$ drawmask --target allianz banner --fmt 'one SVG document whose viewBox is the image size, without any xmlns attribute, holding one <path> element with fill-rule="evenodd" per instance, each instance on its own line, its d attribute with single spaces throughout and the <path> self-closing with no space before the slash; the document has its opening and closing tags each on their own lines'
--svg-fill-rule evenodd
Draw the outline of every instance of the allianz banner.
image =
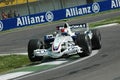
<svg viewBox="0 0 120 80">
<path fill-rule="evenodd" d="M 80 16 L 88 14 L 98 13 L 104 11 L 113 9 L 120 8 L 120 0 L 105 0 L 107 1 L 100 2 L 96 2 L 91 4 L 79 6 L 72 7 L 64 9 L 56 10 L 54 11 L 50 11 L 41 13 L 29 15 L 18 17 L 19 18 L 14 18 L 3 20 L 0 21 L 0 31 L 7 30 L 9 29 L 22 27 L 36 24 L 40 24 L 42 23 L 55 21 L 59 20 L 73 17 Z"/>
</svg>

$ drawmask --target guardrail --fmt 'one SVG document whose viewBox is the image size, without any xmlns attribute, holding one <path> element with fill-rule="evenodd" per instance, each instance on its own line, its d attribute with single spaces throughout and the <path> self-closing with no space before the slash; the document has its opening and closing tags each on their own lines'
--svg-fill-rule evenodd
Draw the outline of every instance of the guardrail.
<svg viewBox="0 0 120 80">
<path fill-rule="evenodd" d="M 52 11 L 51 11 L 40 13 L 29 15 L 18 17 L 16 18 L 12 18 L 4 20 L 0 20 L 0 31 L 2 31 L 10 29 L 22 27 L 36 24 L 40 24 L 42 23 L 56 21 L 62 19 L 70 18 L 72 17 L 81 16 L 83 15 L 96 13 L 104 11 L 113 9 L 120 8 L 120 0 L 105 0 L 107 1 L 100 2 L 96 2 L 91 4 L 78 6 L 68 8 Z"/>
</svg>

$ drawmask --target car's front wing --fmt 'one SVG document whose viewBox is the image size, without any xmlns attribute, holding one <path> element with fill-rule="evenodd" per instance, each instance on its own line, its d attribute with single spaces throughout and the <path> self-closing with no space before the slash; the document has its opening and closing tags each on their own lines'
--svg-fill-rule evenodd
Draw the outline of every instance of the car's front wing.
<svg viewBox="0 0 120 80">
<path fill-rule="evenodd" d="M 77 46 L 72 46 L 70 47 L 69 47 L 65 50 L 63 52 L 59 52 L 55 53 L 57 52 L 52 52 L 51 50 L 43 49 L 38 49 L 34 50 L 34 55 L 37 56 L 44 56 L 42 57 L 47 56 L 54 58 L 58 58 L 61 57 L 66 54 L 69 55 L 77 54 L 78 53 L 82 53 L 83 52 L 81 47 Z"/>
</svg>

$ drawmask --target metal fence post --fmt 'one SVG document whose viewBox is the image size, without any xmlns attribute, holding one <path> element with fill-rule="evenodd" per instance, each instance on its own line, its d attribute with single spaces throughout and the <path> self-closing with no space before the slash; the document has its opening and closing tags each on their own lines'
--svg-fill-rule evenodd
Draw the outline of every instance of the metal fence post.
<svg viewBox="0 0 120 80">
<path fill-rule="evenodd" d="M 31 14 L 30 11 L 29 1 L 27 0 L 27 4 L 28 14 L 30 15 Z"/>
</svg>

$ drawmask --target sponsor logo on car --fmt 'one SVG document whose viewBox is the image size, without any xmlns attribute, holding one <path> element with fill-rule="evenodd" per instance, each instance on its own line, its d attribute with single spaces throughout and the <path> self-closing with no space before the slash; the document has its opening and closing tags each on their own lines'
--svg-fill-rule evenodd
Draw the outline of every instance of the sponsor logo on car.
<svg viewBox="0 0 120 80">
<path fill-rule="evenodd" d="M 70 25 L 71 30 L 72 29 L 83 28 L 87 28 L 87 24 L 85 23 L 81 24 L 78 24 Z"/>
</svg>

